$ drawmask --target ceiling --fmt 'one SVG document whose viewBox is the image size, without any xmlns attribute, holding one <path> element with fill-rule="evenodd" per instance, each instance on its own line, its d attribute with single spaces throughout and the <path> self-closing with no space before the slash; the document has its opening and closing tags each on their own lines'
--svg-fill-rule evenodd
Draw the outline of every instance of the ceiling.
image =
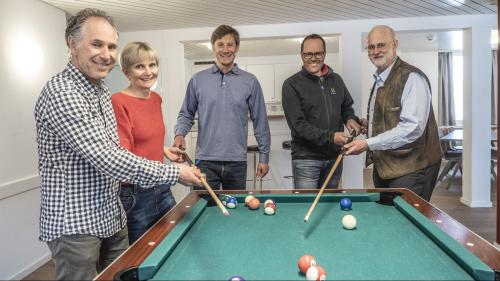
<svg viewBox="0 0 500 281">
<path fill-rule="evenodd" d="M 135 31 L 209 27 L 214 27 L 223 23 L 236 26 L 245 25 L 290 23 L 332 21 L 365 19 L 417 17 L 480 14 L 496 14 L 498 10 L 497 0 L 230 0 L 86 0 L 41 0 L 72 15 L 84 8 L 90 7 L 104 10 L 114 18 L 120 32 Z"/>
<path fill-rule="evenodd" d="M 72 15 L 86 7 L 98 8 L 104 10 L 114 18 L 120 32 L 209 27 L 214 27 L 223 23 L 235 26 L 245 25 L 332 21 L 365 19 L 439 16 L 481 14 L 498 14 L 498 0 L 229 0 L 77 0 L 41 0 Z M 397 33 L 401 51 L 430 51 L 455 49 L 453 32 L 448 31 L 440 32 Z M 238 56 L 287 55 L 296 55 L 300 50 L 300 38 L 270 38 L 262 39 L 242 40 Z M 185 42 L 185 58 L 190 59 L 205 59 L 213 57 L 205 42 Z M 339 37 L 325 35 L 328 53 L 339 52 Z"/>
<path fill-rule="evenodd" d="M 396 34 L 399 44 L 398 50 L 406 52 L 454 51 L 461 50 L 462 40 L 462 31 L 456 31 L 424 32 L 397 32 Z M 300 51 L 300 43 L 302 38 L 274 38 L 270 39 L 255 39 L 249 40 L 247 39 L 241 40 L 240 47 L 238 54 L 239 57 L 270 56 L 283 55 L 298 55 Z M 184 53 L 186 59 L 209 59 L 213 58 L 211 51 L 208 47 L 209 42 L 185 42 Z M 339 52 L 340 36 L 324 36 L 326 44 L 327 53 L 335 53 Z M 361 46 L 365 46 L 366 34 L 364 33 Z"/>
<path fill-rule="evenodd" d="M 240 57 L 265 56 L 288 55 L 298 55 L 300 51 L 300 46 L 302 38 L 273 38 L 271 39 L 263 39 L 241 40 L 238 55 Z M 207 59 L 213 57 L 211 50 L 208 47 L 208 42 L 188 42 L 184 44 L 184 48 L 185 58 L 190 59 Z M 326 36 L 324 37 L 328 53 L 337 53 L 339 50 L 339 36 Z"/>
</svg>

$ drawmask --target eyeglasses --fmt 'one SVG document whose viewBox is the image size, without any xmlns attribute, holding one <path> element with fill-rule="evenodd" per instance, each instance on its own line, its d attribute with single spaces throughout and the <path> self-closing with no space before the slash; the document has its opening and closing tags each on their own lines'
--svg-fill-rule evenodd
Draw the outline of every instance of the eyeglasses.
<svg viewBox="0 0 500 281">
<path fill-rule="evenodd" d="M 324 57 L 325 53 L 326 52 L 310 52 L 304 53 L 303 51 L 302 55 L 304 59 L 310 59 L 314 56 L 317 59 L 322 59 Z"/>
<path fill-rule="evenodd" d="M 389 42 L 385 43 L 383 43 L 371 44 L 367 46 L 367 48 L 369 51 L 373 51 L 377 49 L 384 49 L 386 48 L 388 44 L 392 43 L 392 41 Z"/>
</svg>

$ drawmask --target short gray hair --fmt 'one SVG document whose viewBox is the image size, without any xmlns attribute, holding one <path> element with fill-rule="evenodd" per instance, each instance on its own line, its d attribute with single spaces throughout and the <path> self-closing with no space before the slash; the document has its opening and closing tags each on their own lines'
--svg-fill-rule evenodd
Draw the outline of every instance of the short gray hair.
<svg viewBox="0 0 500 281">
<path fill-rule="evenodd" d="M 69 47 L 69 36 L 76 38 L 78 42 L 82 35 L 82 28 L 84 24 L 89 18 L 94 17 L 99 17 L 105 19 L 116 31 L 117 29 L 111 16 L 110 16 L 105 12 L 101 10 L 97 9 L 89 8 L 81 10 L 74 16 L 69 17 L 67 20 L 67 24 L 65 32 L 65 38 L 67 46 Z"/>
</svg>

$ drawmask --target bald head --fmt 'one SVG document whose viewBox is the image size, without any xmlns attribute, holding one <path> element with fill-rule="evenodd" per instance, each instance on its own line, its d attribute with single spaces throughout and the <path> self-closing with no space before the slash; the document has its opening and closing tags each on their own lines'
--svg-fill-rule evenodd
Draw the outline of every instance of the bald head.
<svg viewBox="0 0 500 281">
<path fill-rule="evenodd" d="M 377 25 L 372 28 L 368 35 L 368 37 L 369 39 L 372 34 L 384 34 L 385 36 L 389 36 L 391 40 L 396 40 L 395 34 L 394 30 L 390 27 L 386 25 Z"/>
</svg>

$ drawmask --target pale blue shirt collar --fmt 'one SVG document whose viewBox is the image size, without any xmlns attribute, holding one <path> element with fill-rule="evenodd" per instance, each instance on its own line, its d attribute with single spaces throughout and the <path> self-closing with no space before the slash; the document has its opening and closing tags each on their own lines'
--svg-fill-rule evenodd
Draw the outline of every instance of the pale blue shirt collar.
<svg viewBox="0 0 500 281">
<path fill-rule="evenodd" d="M 237 75 L 241 74 L 240 73 L 240 70 L 237 64 L 235 62 L 233 66 L 231 69 L 227 74 L 231 73 L 231 72 Z M 211 72 L 214 73 L 218 72 L 222 73 L 222 72 L 215 63 L 211 68 Z"/>
<path fill-rule="evenodd" d="M 377 70 L 373 75 L 374 78 L 376 82 L 377 87 L 383 86 L 389 75 L 392 69 L 397 58 L 396 58 L 389 67 L 379 74 Z"/>
</svg>

